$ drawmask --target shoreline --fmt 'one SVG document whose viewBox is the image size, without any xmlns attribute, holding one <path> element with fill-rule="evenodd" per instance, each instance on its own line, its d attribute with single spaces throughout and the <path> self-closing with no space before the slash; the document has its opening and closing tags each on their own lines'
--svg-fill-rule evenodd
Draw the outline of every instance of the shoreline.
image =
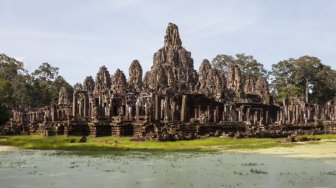
<svg viewBox="0 0 336 188">
<path fill-rule="evenodd" d="M 264 148 L 252 150 L 241 150 L 239 149 L 234 152 L 245 153 L 265 154 L 276 155 L 280 155 L 285 157 L 306 158 L 335 158 L 336 160 L 336 139 L 331 139 L 329 140 L 324 140 L 316 142 L 302 142 L 297 144 L 297 145 L 290 147 L 278 147 Z"/>
<path fill-rule="evenodd" d="M 165 142 L 150 141 L 140 142 L 132 142 L 128 137 L 101 137 L 97 138 L 89 137 L 87 143 L 69 143 L 69 140 L 77 139 L 80 137 L 73 137 L 57 136 L 53 137 L 31 136 L 0 136 L 0 152 L 16 149 L 50 150 L 65 151 L 87 155 L 99 155 L 110 154 L 114 152 L 153 152 L 151 153 L 170 152 L 230 152 L 249 153 L 262 154 L 281 155 L 287 157 L 327 158 L 332 158 L 336 157 L 336 135 L 319 135 L 313 137 L 320 137 L 321 141 L 296 142 L 292 143 L 284 142 L 284 139 L 268 139 L 264 138 L 252 139 L 248 138 L 240 139 L 213 137 L 202 139 L 187 141 Z"/>
</svg>

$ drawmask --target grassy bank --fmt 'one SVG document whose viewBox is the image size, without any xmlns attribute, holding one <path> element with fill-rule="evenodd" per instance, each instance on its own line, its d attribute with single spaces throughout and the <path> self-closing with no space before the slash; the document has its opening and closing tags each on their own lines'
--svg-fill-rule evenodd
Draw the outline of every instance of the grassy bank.
<svg viewBox="0 0 336 188">
<path fill-rule="evenodd" d="M 92 152 L 92 153 L 120 151 L 153 151 L 151 152 L 160 151 L 218 151 L 223 150 L 246 149 L 256 149 L 276 147 L 290 147 L 296 145 L 296 143 L 283 143 L 285 139 L 259 138 L 236 139 L 232 138 L 227 138 L 213 137 L 188 141 L 164 142 L 153 141 L 137 142 L 130 141 L 130 137 L 115 137 L 111 136 L 107 137 L 88 137 L 87 142 L 83 143 L 79 142 L 80 137 L 72 136 L 52 136 L 48 137 L 38 136 L 0 136 L 0 145 L 14 146 L 24 148 L 31 149 L 54 150 L 61 150 L 83 152 Z M 336 135 L 320 135 L 318 136 L 314 136 L 322 139 L 336 139 Z M 75 141 L 73 144 L 70 140 Z"/>
</svg>

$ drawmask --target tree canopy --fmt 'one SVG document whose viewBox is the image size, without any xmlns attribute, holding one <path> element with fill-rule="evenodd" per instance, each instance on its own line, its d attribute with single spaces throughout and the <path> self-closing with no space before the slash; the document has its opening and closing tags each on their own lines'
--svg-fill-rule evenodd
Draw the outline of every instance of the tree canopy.
<svg viewBox="0 0 336 188">
<path fill-rule="evenodd" d="M 9 108 L 17 108 L 21 109 L 29 107 L 40 107 L 52 104 L 57 102 L 58 98 L 58 93 L 60 88 L 64 86 L 67 90 L 70 97 L 71 97 L 73 92 L 73 88 L 63 77 L 59 75 L 59 68 L 51 66 L 49 63 L 42 63 L 40 67 L 31 73 L 24 69 L 24 64 L 21 62 L 9 57 L 4 54 L 0 54 L 0 125 L 9 119 Z"/>
<path fill-rule="evenodd" d="M 232 62 L 233 63 L 237 64 L 241 71 L 242 72 L 243 80 L 250 78 L 257 80 L 260 76 L 267 76 L 267 71 L 262 64 L 255 59 L 252 55 L 247 55 L 243 53 L 239 53 L 234 56 L 223 54 L 217 55 L 212 61 L 212 66 L 217 69 L 221 71 L 222 73 L 226 74 L 229 66 Z"/>
<path fill-rule="evenodd" d="M 272 65 L 272 69 L 270 72 L 271 80 L 272 80 L 271 84 L 273 92 L 277 100 L 283 100 L 290 99 L 295 96 L 304 96 L 305 102 L 315 103 L 319 103 L 321 104 L 327 101 L 334 99 L 336 92 L 336 80 L 335 82 L 336 71 L 329 66 L 323 64 L 319 58 L 311 56 L 302 56 L 297 59 L 293 59 L 285 60 L 281 61 L 276 64 Z"/>
</svg>

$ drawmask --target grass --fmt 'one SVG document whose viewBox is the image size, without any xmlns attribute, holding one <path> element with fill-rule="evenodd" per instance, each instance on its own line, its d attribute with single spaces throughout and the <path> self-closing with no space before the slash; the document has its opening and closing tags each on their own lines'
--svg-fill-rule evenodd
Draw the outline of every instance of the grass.
<svg viewBox="0 0 336 188">
<path fill-rule="evenodd" d="M 79 143 L 80 136 L 52 136 L 48 137 L 38 136 L 0 136 L 0 145 L 14 146 L 29 149 L 52 150 L 61 150 L 77 152 L 83 152 L 89 154 L 122 151 L 130 151 L 169 152 L 184 151 L 205 152 L 209 152 L 225 150 L 244 149 L 250 150 L 263 148 L 280 147 L 290 147 L 296 145 L 296 143 L 284 143 L 284 138 L 280 139 L 264 138 L 250 138 L 242 139 L 228 138 L 212 137 L 188 141 L 162 142 L 154 141 L 136 142 L 130 141 L 131 137 L 117 137 L 113 136 L 105 137 L 88 137 L 87 142 L 83 143 Z M 317 137 L 324 139 L 336 139 L 336 135 L 318 135 Z M 75 142 L 71 144 L 70 140 L 75 140 Z"/>
</svg>

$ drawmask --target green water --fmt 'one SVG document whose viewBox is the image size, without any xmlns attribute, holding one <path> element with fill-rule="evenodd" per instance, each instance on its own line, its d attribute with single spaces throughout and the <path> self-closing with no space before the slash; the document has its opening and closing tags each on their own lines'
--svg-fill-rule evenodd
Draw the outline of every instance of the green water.
<svg viewBox="0 0 336 188">
<path fill-rule="evenodd" d="M 280 156 L 257 154 L 227 153 L 169 153 L 164 154 L 140 153 L 132 153 L 130 152 L 126 155 L 116 155 L 112 154 L 98 157 L 70 155 L 53 151 L 46 151 L 24 150 L 13 149 L 12 151 L 0 151 L 0 188 L 18 187 L 45 188 L 49 187 L 66 188 L 96 188 L 113 187 L 117 188 L 130 187 L 156 188 L 163 187 L 198 187 L 202 188 L 223 187 L 231 188 L 236 187 L 330 187 L 336 187 L 336 158 L 313 159 L 307 158 L 288 158 Z"/>
</svg>

